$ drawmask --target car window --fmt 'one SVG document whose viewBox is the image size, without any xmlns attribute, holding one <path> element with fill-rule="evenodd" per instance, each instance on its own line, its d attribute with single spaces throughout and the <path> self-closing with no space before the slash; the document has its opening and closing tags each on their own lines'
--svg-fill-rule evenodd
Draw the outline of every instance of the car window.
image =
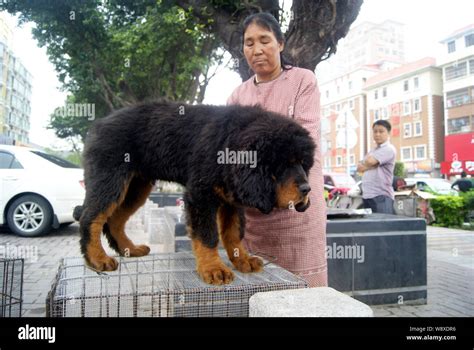
<svg viewBox="0 0 474 350">
<path fill-rule="evenodd" d="M 334 184 L 330 177 L 328 176 L 324 176 L 324 183 L 328 185 L 334 186 Z"/>
<path fill-rule="evenodd" d="M 79 166 L 61 158 L 54 156 L 53 155 L 37 151 L 30 151 L 33 153 L 53 163 L 54 164 L 64 168 L 80 168 Z"/>
<path fill-rule="evenodd" d="M 419 181 L 418 183 L 417 181 L 417 188 L 421 190 L 423 190 L 427 188 L 428 187 L 426 183 L 424 182 Z"/>
<path fill-rule="evenodd" d="M 4 152 L 0 152 L 0 169 L 21 169 L 23 168 L 21 164 L 12 154 Z"/>
</svg>

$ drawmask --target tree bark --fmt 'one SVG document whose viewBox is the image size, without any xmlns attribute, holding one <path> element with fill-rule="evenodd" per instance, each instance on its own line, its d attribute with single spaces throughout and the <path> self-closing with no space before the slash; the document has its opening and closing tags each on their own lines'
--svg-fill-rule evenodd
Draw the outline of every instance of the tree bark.
<svg viewBox="0 0 474 350">
<path fill-rule="evenodd" d="M 292 15 L 285 37 L 286 42 L 284 53 L 296 66 L 314 70 L 319 62 L 336 52 L 337 42 L 347 34 L 351 25 L 358 16 L 363 0 L 293 0 Z M 192 9 L 195 16 L 208 26 L 208 30 L 216 34 L 221 40 L 225 49 L 230 52 L 234 60 L 236 70 L 245 82 L 252 74 L 242 52 L 242 34 L 241 23 L 249 14 L 262 11 L 272 13 L 278 20 L 280 10 L 278 0 L 236 1 L 236 8 L 221 6 L 219 8 L 213 7 L 210 0 L 176 0 L 177 5 L 187 10 Z"/>
</svg>

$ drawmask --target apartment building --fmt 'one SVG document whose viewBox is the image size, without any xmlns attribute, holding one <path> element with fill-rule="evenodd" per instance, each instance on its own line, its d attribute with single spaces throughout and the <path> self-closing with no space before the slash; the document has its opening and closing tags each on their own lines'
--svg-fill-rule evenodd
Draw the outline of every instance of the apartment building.
<svg viewBox="0 0 474 350">
<path fill-rule="evenodd" d="M 443 72 L 444 120 L 445 126 L 445 160 L 442 164 L 441 172 L 447 176 L 457 175 L 463 171 L 474 176 L 474 23 L 456 31 L 440 42 L 445 46 L 444 54 L 438 59 L 439 66 Z"/>
<path fill-rule="evenodd" d="M 380 70 L 387 70 L 399 66 L 405 62 L 404 25 L 400 23 L 390 20 L 379 23 L 365 21 L 351 28 L 346 37 L 342 39 L 338 42 L 337 52 L 326 61 L 321 62 L 318 66 L 316 72 L 321 82 L 325 82 L 367 65 L 377 65 Z"/>
<path fill-rule="evenodd" d="M 378 66 L 365 66 L 324 83 L 320 84 L 321 102 L 321 148 L 323 160 L 323 171 L 328 172 L 343 172 L 354 174 L 356 170 L 356 165 L 364 156 L 366 152 L 366 98 L 363 89 L 368 78 L 377 74 L 381 71 Z"/>
<path fill-rule="evenodd" d="M 397 150 L 397 160 L 403 162 L 409 176 L 420 173 L 435 175 L 439 174 L 440 164 L 444 159 L 443 97 L 441 69 L 436 66 L 435 58 L 427 57 L 378 74 L 368 79 L 364 88 L 367 95 L 367 127 L 366 131 L 367 149 L 374 148 L 371 125 L 377 120 L 382 119 L 389 120 L 392 126 L 391 142 Z"/>
<path fill-rule="evenodd" d="M 21 62 L 10 49 L 12 37 L 12 33 L 5 19 L 4 15 L 0 15 L 0 142 L 5 143 L 11 143 L 15 142 L 24 143 L 29 143 L 29 136 L 31 107 L 32 76 Z"/>
</svg>

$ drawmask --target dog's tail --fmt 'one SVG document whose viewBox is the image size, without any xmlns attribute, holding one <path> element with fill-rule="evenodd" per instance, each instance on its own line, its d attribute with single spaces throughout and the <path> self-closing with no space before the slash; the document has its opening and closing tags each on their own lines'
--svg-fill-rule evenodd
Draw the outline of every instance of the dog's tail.
<svg viewBox="0 0 474 350">
<path fill-rule="evenodd" d="M 79 221 L 83 211 L 83 206 L 81 205 L 77 206 L 76 206 L 73 211 L 73 218 L 77 221 Z"/>
</svg>

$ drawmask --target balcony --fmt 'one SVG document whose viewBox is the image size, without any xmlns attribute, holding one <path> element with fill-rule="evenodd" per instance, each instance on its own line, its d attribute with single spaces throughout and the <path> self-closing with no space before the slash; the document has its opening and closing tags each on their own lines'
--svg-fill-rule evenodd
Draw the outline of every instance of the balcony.
<svg viewBox="0 0 474 350">
<path fill-rule="evenodd" d="M 464 105 L 474 103 L 474 97 L 470 97 L 469 95 L 465 95 L 463 96 L 459 96 L 451 98 L 448 98 L 446 102 L 446 108 L 455 108 Z"/>
</svg>

